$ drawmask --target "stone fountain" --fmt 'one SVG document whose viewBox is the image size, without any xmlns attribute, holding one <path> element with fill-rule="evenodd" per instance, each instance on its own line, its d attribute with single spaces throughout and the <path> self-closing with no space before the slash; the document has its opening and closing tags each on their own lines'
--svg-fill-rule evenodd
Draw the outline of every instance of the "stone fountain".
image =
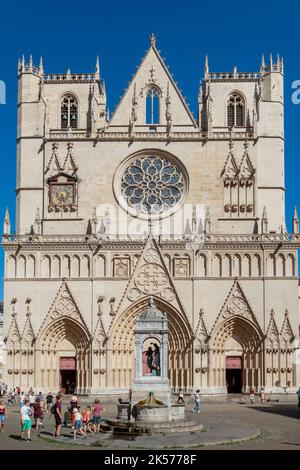
<svg viewBox="0 0 300 470">
<path fill-rule="evenodd" d="M 166 403 L 160 400 L 156 399 L 153 392 L 149 392 L 146 398 L 134 404 L 131 410 L 131 415 L 129 416 L 128 410 L 131 406 L 129 402 L 126 412 L 122 415 L 119 410 L 124 409 L 118 403 L 118 419 L 108 419 L 101 425 L 101 429 L 116 435 L 120 434 L 125 435 L 157 434 L 164 433 L 200 431 L 203 425 L 198 424 L 192 419 L 185 419 L 185 408 L 184 404 L 172 404 L 170 395 Z M 126 404 L 123 401 L 122 406 Z"/>
</svg>

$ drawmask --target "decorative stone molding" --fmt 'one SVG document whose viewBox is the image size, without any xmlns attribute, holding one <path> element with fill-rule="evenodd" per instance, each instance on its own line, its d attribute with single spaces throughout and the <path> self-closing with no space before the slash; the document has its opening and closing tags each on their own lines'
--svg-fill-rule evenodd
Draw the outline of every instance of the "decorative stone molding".
<svg viewBox="0 0 300 470">
<path fill-rule="evenodd" d="M 100 374 L 105 374 L 106 370 L 105 372 L 105 369 L 100 369 Z"/>
<path fill-rule="evenodd" d="M 93 373 L 94 371 L 94 374 L 98 374 L 99 373 L 99 369 L 94 369 Z"/>
</svg>

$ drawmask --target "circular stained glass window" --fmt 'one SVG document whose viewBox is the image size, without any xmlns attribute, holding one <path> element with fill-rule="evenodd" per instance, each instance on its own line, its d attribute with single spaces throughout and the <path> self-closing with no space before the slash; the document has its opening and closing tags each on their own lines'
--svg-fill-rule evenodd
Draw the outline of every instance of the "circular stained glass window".
<svg viewBox="0 0 300 470">
<path fill-rule="evenodd" d="M 137 214 L 152 215 L 158 215 L 166 211 L 169 211 L 177 205 L 181 199 L 185 191 L 185 181 L 181 170 L 171 161 L 165 158 L 161 158 L 156 156 L 147 156 L 133 160 L 125 170 L 121 179 L 121 189 L 122 195 L 129 207 L 135 210 Z"/>
</svg>

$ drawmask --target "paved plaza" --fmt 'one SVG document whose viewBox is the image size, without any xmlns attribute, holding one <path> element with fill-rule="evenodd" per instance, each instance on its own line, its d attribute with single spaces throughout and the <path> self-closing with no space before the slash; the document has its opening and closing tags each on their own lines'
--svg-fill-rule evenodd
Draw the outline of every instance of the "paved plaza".
<svg viewBox="0 0 300 470">
<path fill-rule="evenodd" d="M 297 405 L 297 397 L 291 396 L 287 397 L 279 396 L 262 405 L 258 398 L 253 406 L 249 402 L 248 397 L 233 396 L 227 400 L 223 398 L 203 399 L 200 415 L 192 413 L 192 400 L 186 398 L 186 417 L 204 425 L 203 432 L 180 434 L 173 433 L 157 436 L 121 437 L 113 437 L 108 434 L 90 435 L 87 440 L 80 437 L 74 442 L 71 438 L 71 431 L 69 427 L 62 427 L 63 438 L 56 442 L 52 436 L 54 420 L 50 413 L 45 414 L 44 427 L 39 437 L 35 429 L 32 430 L 32 442 L 20 441 L 20 429 L 19 410 L 17 405 L 8 405 L 8 420 L 4 432 L 0 436 L 0 449 L 14 450 L 35 449 L 55 450 L 120 449 L 186 449 L 237 449 L 300 450 L 300 434 L 299 429 L 300 409 Z M 103 418 L 116 418 L 116 406 L 115 399 L 103 403 L 106 409 Z M 68 405 L 69 397 L 65 397 L 63 404 L 65 410 Z M 88 402 L 84 399 L 82 403 Z"/>
</svg>

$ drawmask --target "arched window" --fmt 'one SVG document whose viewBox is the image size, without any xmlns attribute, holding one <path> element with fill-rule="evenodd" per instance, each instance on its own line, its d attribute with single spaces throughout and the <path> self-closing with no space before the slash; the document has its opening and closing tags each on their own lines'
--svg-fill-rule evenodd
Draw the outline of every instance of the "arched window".
<svg viewBox="0 0 300 470">
<path fill-rule="evenodd" d="M 146 99 L 146 124 L 159 124 L 159 91 L 154 87 L 152 87 L 147 90 Z"/>
<path fill-rule="evenodd" d="M 71 95 L 65 95 L 62 100 L 61 103 L 61 128 L 64 129 L 72 128 L 75 129 L 77 128 L 78 114 L 78 105 L 77 101 L 75 97 Z"/>
<path fill-rule="evenodd" d="M 245 125 L 244 122 L 245 106 L 243 98 L 239 95 L 239 94 L 235 93 L 230 95 L 227 102 L 227 126 L 230 127 L 242 127 Z"/>
</svg>

